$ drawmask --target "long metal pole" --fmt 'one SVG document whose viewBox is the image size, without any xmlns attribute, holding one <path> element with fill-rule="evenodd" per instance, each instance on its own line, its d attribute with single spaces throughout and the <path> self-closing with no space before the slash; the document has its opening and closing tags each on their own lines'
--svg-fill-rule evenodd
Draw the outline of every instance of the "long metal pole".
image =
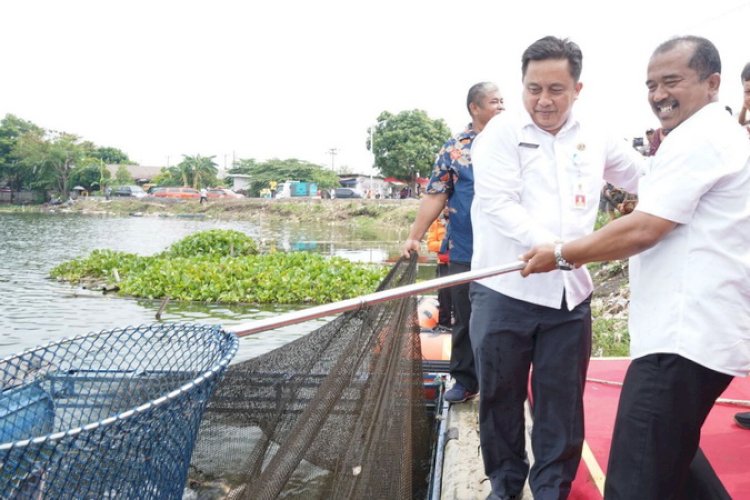
<svg viewBox="0 0 750 500">
<path fill-rule="evenodd" d="M 347 311 L 360 309 L 367 306 L 401 298 L 423 292 L 452 286 L 476 280 L 520 270 L 525 266 L 524 262 L 518 261 L 513 263 L 455 274 L 422 282 L 364 295 L 350 299 L 283 314 L 279 316 L 254 321 L 233 327 L 232 331 L 239 337 L 306 321 Z"/>
</svg>

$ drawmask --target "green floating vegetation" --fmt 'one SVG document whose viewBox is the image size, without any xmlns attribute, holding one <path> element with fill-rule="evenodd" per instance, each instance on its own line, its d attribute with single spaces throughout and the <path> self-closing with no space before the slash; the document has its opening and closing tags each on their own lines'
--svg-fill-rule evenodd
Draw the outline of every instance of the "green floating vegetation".
<svg viewBox="0 0 750 500">
<path fill-rule="evenodd" d="M 242 232 L 234 230 L 222 230 L 218 229 L 198 232 L 188 236 L 170 246 L 162 255 L 166 257 L 184 257 L 188 258 L 198 256 L 238 256 L 258 254 L 258 247 L 254 240 Z"/>
<path fill-rule="evenodd" d="M 70 282 L 97 281 L 109 287 L 117 286 L 121 295 L 154 299 L 169 297 L 173 300 L 196 301 L 218 303 L 298 304 L 302 303 L 319 304 L 342 300 L 374 291 L 388 271 L 384 266 L 356 263 L 337 257 L 330 258 L 308 252 L 259 254 L 255 242 L 242 232 L 227 230 L 213 230 L 195 233 L 177 242 L 160 254 L 146 257 L 124 252 L 108 250 L 95 250 L 87 257 L 62 263 L 50 271 L 51 277 Z"/>
</svg>

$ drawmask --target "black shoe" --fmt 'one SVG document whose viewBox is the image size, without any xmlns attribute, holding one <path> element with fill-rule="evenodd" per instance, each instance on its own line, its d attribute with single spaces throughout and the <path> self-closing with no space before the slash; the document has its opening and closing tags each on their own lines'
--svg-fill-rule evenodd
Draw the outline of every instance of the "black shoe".
<svg viewBox="0 0 750 500">
<path fill-rule="evenodd" d="M 741 427 L 745 429 L 750 429 L 750 412 L 741 412 L 735 414 L 734 418 L 737 424 Z"/>
<path fill-rule="evenodd" d="M 466 401 L 475 397 L 478 393 L 467 390 L 460 382 L 456 381 L 451 389 L 447 391 L 444 395 L 444 400 L 450 403 L 462 403 Z"/>
</svg>

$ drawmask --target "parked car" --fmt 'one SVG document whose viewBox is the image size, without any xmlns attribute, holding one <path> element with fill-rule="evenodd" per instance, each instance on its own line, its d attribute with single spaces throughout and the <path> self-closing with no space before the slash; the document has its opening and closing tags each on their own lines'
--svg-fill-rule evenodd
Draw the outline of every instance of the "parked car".
<svg viewBox="0 0 750 500">
<path fill-rule="evenodd" d="M 334 198 L 362 198 L 362 194 L 354 189 L 350 188 L 340 187 L 342 188 L 335 188 L 334 193 Z"/>
<path fill-rule="evenodd" d="M 118 186 L 113 188 L 109 196 L 128 197 L 132 197 L 141 198 L 147 196 L 147 193 L 140 186 L 136 185 L 125 185 L 123 186 Z"/>
<path fill-rule="evenodd" d="M 195 199 L 200 199 L 200 192 L 195 189 L 187 187 L 161 187 L 153 189 L 152 196 L 159 198 Z"/>
<path fill-rule="evenodd" d="M 240 198 L 244 198 L 244 196 L 229 189 L 225 188 L 208 188 L 207 191 L 207 197 L 210 199 L 223 198 L 236 199 Z"/>
</svg>

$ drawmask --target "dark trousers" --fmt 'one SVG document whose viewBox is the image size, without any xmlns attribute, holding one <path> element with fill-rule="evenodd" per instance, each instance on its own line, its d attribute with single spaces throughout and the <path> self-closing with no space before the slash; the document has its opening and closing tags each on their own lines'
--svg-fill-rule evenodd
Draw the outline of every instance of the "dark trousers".
<svg viewBox="0 0 750 500">
<path fill-rule="evenodd" d="M 733 377 L 709 369 L 676 354 L 652 354 L 633 360 L 627 372 L 621 393 L 612 441 L 605 490 L 606 500 L 631 499 L 656 500 L 683 499 L 688 492 L 685 486 L 690 477 L 691 463 L 698 449 L 701 428 L 715 401 L 730 383 Z"/>
<path fill-rule="evenodd" d="M 469 297 L 469 283 L 454 286 L 450 288 L 454 317 L 454 324 L 452 330 L 452 341 L 451 356 L 449 368 L 451 376 L 460 383 L 468 390 L 474 392 L 478 391 L 478 385 L 473 352 L 470 336 L 470 321 L 472 308 Z M 448 271 L 451 275 L 471 270 L 470 263 L 450 262 Z"/>
<path fill-rule="evenodd" d="M 438 297 L 439 309 L 438 324 L 445 327 L 452 327 L 452 305 L 451 288 L 443 288 L 438 290 Z M 448 264 L 437 263 L 437 277 L 442 277 L 450 275 Z"/>
<path fill-rule="evenodd" d="M 507 297 L 478 283 L 471 283 L 472 316 L 471 334 L 480 386 L 479 419 L 481 449 L 486 473 L 491 482 L 493 493 L 501 497 L 521 493 L 527 474 L 535 500 L 567 498 L 580 460 L 584 438 L 583 393 L 591 348 L 591 316 L 589 299 L 569 312 L 563 298 L 562 309 L 550 308 Z M 534 463 L 530 471 L 525 451 L 525 432 L 524 409 L 530 370 L 532 366 L 531 383 L 534 422 L 531 436 Z"/>
</svg>

